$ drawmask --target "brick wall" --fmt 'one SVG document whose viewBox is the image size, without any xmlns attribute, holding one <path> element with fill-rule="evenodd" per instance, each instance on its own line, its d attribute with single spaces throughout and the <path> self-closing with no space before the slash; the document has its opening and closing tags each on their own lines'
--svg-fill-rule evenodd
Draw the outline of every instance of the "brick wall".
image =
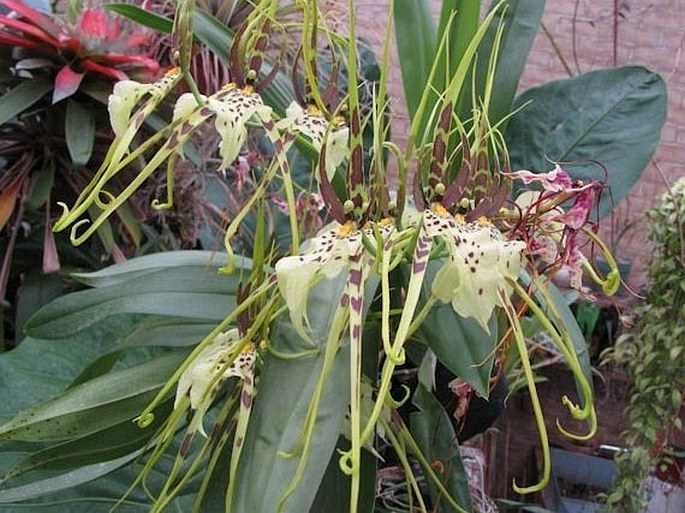
<svg viewBox="0 0 685 513">
<path fill-rule="evenodd" d="M 633 288 L 640 288 L 644 282 L 644 268 L 650 253 L 645 250 L 647 225 L 644 220 L 644 211 L 654 205 L 660 193 L 666 189 L 666 183 L 685 175 L 685 58 L 682 54 L 685 43 L 685 2 L 681 0 L 655 0 L 651 1 L 625 0 L 548 0 L 543 21 L 566 63 L 573 73 L 584 72 L 614 65 L 641 64 L 661 74 L 667 80 L 669 96 L 669 110 L 660 145 L 654 159 L 628 198 L 615 206 L 613 217 L 604 221 L 603 234 L 608 239 L 628 227 L 618 246 L 617 255 L 635 261 L 629 282 Z M 549 37 L 541 32 L 537 37 L 521 81 L 521 90 L 555 79 L 566 78 L 568 74 Z M 376 51 L 380 50 L 387 22 L 387 0 L 358 2 L 359 9 L 358 20 L 360 33 Z M 402 144 L 408 123 L 397 62 L 395 54 L 392 68 L 391 93 L 395 97 L 394 110 L 393 139 Z M 343 18 L 347 3 L 340 0 L 328 0 L 325 4 Z M 432 0 L 435 13 L 439 11 L 440 0 Z"/>
</svg>

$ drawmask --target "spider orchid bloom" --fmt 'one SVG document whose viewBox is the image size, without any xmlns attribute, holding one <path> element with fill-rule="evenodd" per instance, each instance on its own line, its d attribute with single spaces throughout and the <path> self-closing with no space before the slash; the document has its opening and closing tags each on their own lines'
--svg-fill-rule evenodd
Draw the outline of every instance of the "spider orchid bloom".
<svg viewBox="0 0 685 513">
<path fill-rule="evenodd" d="M 525 170 L 507 173 L 509 177 L 522 180 L 525 184 L 538 183 L 542 185 L 543 190 L 537 193 L 525 192 L 517 198 L 516 203 L 522 210 L 523 219 L 534 219 L 532 223 L 524 222 L 517 230 L 529 232 L 524 236 L 528 242 L 528 250 L 531 255 L 539 255 L 545 263 L 568 272 L 570 287 L 582 290 L 583 269 L 587 270 L 594 281 L 602 285 L 604 292 L 609 295 L 613 294 L 620 284 L 620 276 L 614 260 L 605 245 L 588 226 L 591 212 L 595 204 L 595 192 L 603 185 L 597 182 L 581 183 L 574 183 L 568 174 L 556 163 L 555 168 L 547 173 L 533 173 Z M 591 266 L 581 250 L 580 233 L 584 234 L 600 247 L 612 269 L 606 279 L 600 278 Z M 571 205 L 566 211 L 561 205 L 568 200 L 572 201 Z"/>
<path fill-rule="evenodd" d="M 445 303 L 450 302 L 455 312 L 461 316 L 473 318 L 489 334 L 488 323 L 496 307 L 504 307 L 502 296 L 509 297 L 512 292 L 510 280 L 517 280 L 523 261 L 523 252 L 527 246 L 524 242 L 507 240 L 491 223 L 484 219 L 474 223 L 467 223 L 459 216 L 453 217 L 439 204 L 435 204 L 433 208 L 424 212 L 422 222 L 422 232 L 419 236 L 419 244 L 425 244 L 418 254 L 431 250 L 429 241 L 438 238 L 445 240 L 448 250 L 448 259 L 438 272 L 433 282 L 432 292 L 435 297 Z M 422 271 L 422 266 L 414 266 L 413 272 Z"/>
<path fill-rule="evenodd" d="M 335 172 L 338 167 L 349 154 L 348 142 L 349 138 L 349 127 L 329 121 L 317 107 L 313 105 L 304 108 L 294 101 L 288 107 L 286 111 L 286 117 L 276 123 L 276 127 L 284 132 L 280 145 L 276 147 L 276 151 L 285 155 L 297 136 L 302 135 L 308 139 L 317 153 L 321 153 L 325 143 L 325 168 L 328 179 L 332 180 Z M 317 182 L 321 178 L 316 174 Z"/>
<path fill-rule="evenodd" d="M 375 255 L 371 255 L 366 249 L 363 243 L 363 237 L 375 238 L 373 228 L 357 229 L 353 221 L 349 221 L 344 224 L 334 222 L 332 226 L 323 230 L 309 242 L 309 246 L 302 254 L 282 258 L 276 263 L 275 268 L 279 288 L 289 310 L 291 320 L 296 330 L 304 340 L 310 340 L 304 325 L 310 326 L 307 317 L 307 302 L 309 290 L 320 279 L 333 279 L 345 271 L 349 272 L 346 291 L 341 299 L 341 305 L 345 307 L 350 306 L 357 314 L 361 315 L 363 298 L 362 293 L 369 271 L 375 260 Z M 395 227 L 388 222 L 379 225 L 382 242 L 390 241 Z M 354 333 L 360 337 L 361 326 L 358 333 Z"/>
<path fill-rule="evenodd" d="M 264 104 L 260 95 L 249 85 L 242 88 L 230 84 L 225 88 L 226 93 L 219 98 L 208 98 L 207 107 L 216 115 L 215 122 L 215 127 L 221 138 L 220 149 L 220 155 L 222 159 L 219 170 L 224 171 L 238 157 L 247 137 L 247 130 L 246 126 L 249 120 L 256 116 L 271 137 L 275 141 L 272 130 L 273 125 L 272 116 L 272 109 Z"/>
<path fill-rule="evenodd" d="M 252 344 L 242 344 L 243 341 L 237 329 L 232 329 L 217 336 L 192 360 L 179 379 L 173 408 L 178 408 L 187 396 L 191 407 L 196 413 L 189 432 L 193 431 L 192 426 L 203 435 L 207 436 L 203 428 L 202 419 L 226 380 L 231 377 L 238 377 L 243 383 L 241 401 L 250 407 L 255 392 L 254 375 L 256 359 L 256 352 Z"/>
<path fill-rule="evenodd" d="M 159 81 L 152 83 L 142 83 L 132 80 L 123 80 L 116 83 L 108 99 L 108 110 L 110 118 L 110 123 L 116 136 L 121 137 L 130 125 L 133 109 L 145 95 L 149 95 L 149 100 L 145 103 L 146 111 L 151 112 L 159 103 L 175 86 L 181 78 L 181 74 L 179 68 L 172 68 Z M 136 131 L 149 114 L 145 115 L 140 110 L 133 118 Z"/>
</svg>

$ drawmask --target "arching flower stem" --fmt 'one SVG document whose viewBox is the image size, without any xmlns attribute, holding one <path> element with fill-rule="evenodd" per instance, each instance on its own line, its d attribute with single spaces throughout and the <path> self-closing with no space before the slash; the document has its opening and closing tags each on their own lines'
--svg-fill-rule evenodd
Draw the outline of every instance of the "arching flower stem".
<svg viewBox="0 0 685 513">
<path fill-rule="evenodd" d="M 583 266 L 590 276 L 593 281 L 601 286 L 605 295 L 610 296 L 616 293 L 621 283 L 621 278 L 618 265 L 612 253 L 601 238 L 590 227 L 583 227 L 583 232 L 598 246 L 610 269 L 605 279 L 602 279 L 597 273 L 592 265 L 586 259 L 583 263 Z"/>
<path fill-rule="evenodd" d="M 224 235 L 224 245 L 228 256 L 228 260 L 227 264 L 219 269 L 219 273 L 224 274 L 231 274 L 235 269 L 235 255 L 233 251 L 231 243 L 233 238 L 237 232 L 244 219 L 252 209 L 257 201 L 263 197 L 275 174 L 279 164 L 276 160 L 272 160 L 258 185 L 253 192 L 249 199 L 231 221 L 228 226 Z"/>
<path fill-rule="evenodd" d="M 536 484 L 525 487 L 519 487 L 514 479 L 512 484 L 513 488 L 517 493 L 522 494 L 535 493 L 540 491 L 547 486 L 551 472 L 551 456 L 547 431 L 536 387 L 523 332 L 518 317 L 516 310 L 510 300 L 505 294 L 500 294 L 505 304 L 504 310 L 509 321 L 520 357 L 521 363 L 526 380 L 535 419 L 539 434 L 542 452 L 543 462 L 542 476 Z"/>
<path fill-rule="evenodd" d="M 576 404 L 566 395 L 562 397 L 562 402 L 575 420 L 587 420 L 589 424 L 589 432 L 584 435 L 573 434 L 562 428 L 557 418 L 557 425 L 560 432 L 569 438 L 580 441 L 587 440 L 593 437 L 597 429 L 596 413 L 594 407 L 592 390 L 586 376 L 582 371 L 578 357 L 568 336 L 564 330 L 557 330 L 548 317 L 520 284 L 512 280 L 511 283 L 516 293 L 525 303 L 541 324 L 543 328 L 550 336 L 563 355 L 567 363 L 570 367 L 580 387 L 582 395 L 583 408 Z M 548 308 L 553 309 L 553 304 L 545 288 L 538 281 L 537 289 L 545 298 Z"/>
</svg>

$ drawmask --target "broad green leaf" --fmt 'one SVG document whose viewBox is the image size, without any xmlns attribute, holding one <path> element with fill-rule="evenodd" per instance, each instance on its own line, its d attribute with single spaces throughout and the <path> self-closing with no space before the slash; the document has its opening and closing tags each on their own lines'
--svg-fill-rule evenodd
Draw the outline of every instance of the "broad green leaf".
<svg viewBox="0 0 685 513">
<path fill-rule="evenodd" d="M 193 345 L 199 341 L 216 326 L 216 323 L 203 323 L 181 318 L 174 318 L 163 316 L 147 316 L 132 333 L 122 340 L 122 347 L 159 346 L 176 347 Z"/>
<path fill-rule="evenodd" d="M 428 358 L 425 358 L 419 370 L 419 381 L 411 402 L 420 410 L 410 414 L 410 429 L 423 454 L 431 464 L 441 481 L 452 497 L 467 511 L 473 511 L 472 507 L 467 475 L 464 468 L 456 435 L 443 407 L 427 387 L 431 367 Z M 439 499 L 440 511 L 447 512 L 457 511 L 441 496 L 429 478 L 429 486 L 433 500 Z M 440 465 L 435 464 L 440 461 Z"/>
<path fill-rule="evenodd" d="M 637 65 L 589 72 L 569 79 L 551 82 L 525 92 L 515 100 L 515 108 L 526 106 L 509 123 L 505 136 L 510 152 L 512 168 L 543 172 L 550 170 L 553 166 L 552 162 L 560 162 L 576 180 L 605 179 L 602 169 L 587 159 L 597 159 L 608 171 L 607 182 L 611 189 L 611 194 L 603 193 L 599 207 L 599 217 L 606 215 L 615 203 L 620 201 L 637 181 L 655 151 L 665 119 L 667 107 L 667 94 L 664 80 L 657 74 Z"/>
<path fill-rule="evenodd" d="M 122 283 L 128 281 L 135 281 L 147 274 L 167 269 L 172 276 L 176 274 L 178 267 L 188 267 L 204 269 L 204 274 L 215 275 L 218 268 L 226 264 L 226 254 L 212 251 L 179 250 L 152 254 L 134 258 L 105 268 L 98 271 L 87 273 L 72 273 L 71 277 L 91 287 L 100 287 Z M 249 259 L 238 256 L 236 260 L 236 275 L 219 277 L 222 281 L 235 282 L 241 270 L 251 270 L 251 263 Z"/>
<path fill-rule="evenodd" d="M 40 471 L 70 471 L 84 466 L 113 460 L 133 453 L 144 447 L 164 421 L 172 409 L 171 401 L 167 401 L 162 407 L 155 411 L 155 417 L 153 424 L 143 429 L 129 419 L 99 431 L 36 452 L 24 458 L 10 469 L 3 477 L 4 483 L 15 477 Z"/>
<path fill-rule="evenodd" d="M 520 79 L 533 43 L 538 33 L 546 0 L 508 0 L 505 8 L 500 10 L 495 17 L 478 49 L 478 58 L 475 70 L 475 89 L 482 98 L 487 78 L 488 60 L 494 51 L 495 36 L 502 21 L 504 25 L 492 86 L 494 93 L 490 101 L 488 112 L 488 120 L 493 126 L 510 113 Z M 471 114 L 472 105 L 471 94 L 471 84 L 468 80 L 462 99 L 461 111 L 462 119 L 467 119 Z M 492 8 L 500 2 L 495 0 L 490 7 Z"/>
<path fill-rule="evenodd" d="M 250 513 L 256 511 L 276 511 L 279 500 L 293 476 L 298 463 L 298 457 L 288 459 L 278 455 L 279 451 L 291 452 L 296 446 L 311 399 L 312 393 L 320 374 L 323 361 L 322 356 L 287 360 L 269 356 L 266 360 L 261 377 L 259 392 L 253 410 L 243 452 L 250 458 L 242 458 L 239 466 L 235 502 L 232 511 L 236 513 Z M 285 505 L 284 512 L 297 513 L 309 511 L 331 457 L 335 457 L 334 450 L 349 401 L 349 346 L 344 346 L 338 354 L 320 405 L 310 453 L 304 475 L 297 489 Z"/>
<path fill-rule="evenodd" d="M 99 377 L 72 388 L 55 398 L 20 413 L 0 427 L 0 438 L 28 441 L 55 441 L 68 440 L 87 435 L 112 426 L 127 419 L 133 419 L 149 402 L 175 369 L 188 354 L 184 351 L 175 351 L 139 365 Z"/>
<path fill-rule="evenodd" d="M 107 288 L 83 291 L 61 297 L 44 307 L 25 324 L 25 331 L 32 336 L 46 338 L 61 338 L 73 335 L 90 326 L 114 315 L 129 314 L 151 314 L 164 315 L 209 321 L 221 321 L 235 308 L 235 297 L 224 293 L 184 292 L 169 291 L 126 293 L 126 287 L 116 286 Z"/>
<path fill-rule="evenodd" d="M 436 47 L 436 30 L 431 14 L 429 3 L 424 0 L 394 0 L 394 11 L 395 35 L 406 102 L 410 118 L 413 119 L 424 91 L 428 84 L 428 80 L 434 59 Z"/>
<path fill-rule="evenodd" d="M 65 136 L 68 150 L 73 164 L 77 166 L 85 166 L 91 157 L 93 149 L 95 134 L 95 117 L 92 109 L 70 98 L 67 103 L 65 121 Z"/>
<path fill-rule="evenodd" d="M 26 337 L 19 346 L 11 351 L 0 355 L 0 393 L 4 399 L 0 403 L 0 422 L 4 422 L 20 411 L 56 395 L 67 387 L 74 378 L 101 355 L 111 350 L 117 343 L 118 337 L 124 337 L 130 332 L 133 323 L 130 317 L 121 317 L 115 320 L 104 321 L 67 339 L 63 339 L 57 342 Z"/>
<path fill-rule="evenodd" d="M 154 314 L 206 321 L 221 321 L 235 306 L 235 295 L 237 288 L 237 276 L 218 276 L 213 268 L 202 265 L 152 268 L 149 264 L 160 259 L 150 259 L 138 264 L 135 259 L 108 269 L 83 278 L 91 283 L 113 283 L 93 289 L 77 292 L 59 298 L 38 311 L 26 324 L 25 330 L 33 336 L 45 338 L 59 338 L 68 336 L 111 316 L 126 313 Z M 194 256 L 187 255 L 176 255 L 177 259 L 171 258 L 168 262 L 179 262 Z"/>
<path fill-rule="evenodd" d="M 137 457 L 141 451 L 109 461 L 85 466 L 71 472 L 16 487 L 0 490 L 0 504 L 22 501 L 38 497 L 61 490 L 67 489 L 92 480 L 105 475 L 121 467 Z M 26 511 L 36 511 L 35 505 L 27 505 Z M 4 507 L 2 511 L 8 511 Z"/>
<path fill-rule="evenodd" d="M 0 126 L 32 106 L 42 98 L 53 88 L 50 82 L 40 79 L 32 79 L 30 80 L 24 80 L 18 85 L 0 97 Z"/>
<path fill-rule="evenodd" d="M 461 317 L 455 312 L 450 304 L 438 304 L 433 308 L 416 333 L 433 351 L 438 358 L 451 372 L 467 381 L 481 397 L 487 398 L 489 394 L 490 375 L 494 358 L 494 350 L 498 340 L 495 318 L 490 321 L 491 335 L 486 334 L 475 320 Z M 430 261 L 419 307 L 420 309 L 427 299 L 435 275 L 442 265 L 443 261 Z"/>
</svg>

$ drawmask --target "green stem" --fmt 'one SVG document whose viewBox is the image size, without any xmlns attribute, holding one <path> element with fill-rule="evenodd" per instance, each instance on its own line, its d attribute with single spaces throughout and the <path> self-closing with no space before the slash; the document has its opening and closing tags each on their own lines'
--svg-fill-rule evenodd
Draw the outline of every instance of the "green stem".
<svg viewBox="0 0 685 513">
<path fill-rule="evenodd" d="M 504 309 L 513 332 L 527 384 L 535 419 L 539 434 L 543 456 L 543 463 L 542 476 L 538 483 L 527 487 L 519 487 L 514 478 L 513 485 L 513 489 L 518 493 L 523 495 L 538 492 L 545 488 L 548 484 L 551 472 L 551 458 L 548 437 L 543 415 L 536 387 L 522 330 L 519 322 L 517 313 L 510 300 L 503 295 L 505 301 L 505 305 Z"/>
</svg>

